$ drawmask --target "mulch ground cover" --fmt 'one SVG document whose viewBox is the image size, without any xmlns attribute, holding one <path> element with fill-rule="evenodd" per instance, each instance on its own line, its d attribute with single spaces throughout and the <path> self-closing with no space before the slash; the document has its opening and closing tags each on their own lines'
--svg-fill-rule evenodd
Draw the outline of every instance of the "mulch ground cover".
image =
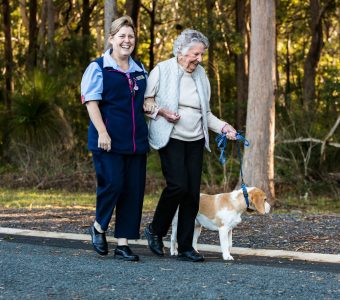
<svg viewBox="0 0 340 300">
<path fill-rule="evenodd" d="M 281 214 L 272 214 L 263 216 L 245 213 L 242 217 L 242 221 L 233 231 L 233 246 L 260 249 L 270 249 L 335 254 L 340 254 L 340 214 L 315 215 L 299 213 Z M 32 209 L 0 209 L 0 227 L 6 227 L 72 233 L 88 233 L 88 228 L 92 223 L 94 219 L 94 210 L 90 209 L 68 207 L 70 208 Z M 202 233 L 199 239 L 199 243 L 212 244 L 219 245 L 219 240 L 218 233 L 203 229 Z M 141 228 L 141 238 L 144 238 L 142 231 L 146 225 L 152 220 L 153 212 L 143 212 Z M 113 228 L 109 227 L 108 235 L 113 235 Z M 169 241 L 169 235 L 164 239 Z M 111 224 L 115 224 L 112 219 Z"/>
</svg>

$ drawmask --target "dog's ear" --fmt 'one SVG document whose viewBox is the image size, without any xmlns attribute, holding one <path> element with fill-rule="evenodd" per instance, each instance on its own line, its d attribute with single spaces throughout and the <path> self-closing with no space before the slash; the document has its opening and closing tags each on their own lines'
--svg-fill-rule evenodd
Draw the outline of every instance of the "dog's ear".
<svg viewBox="0 0 340 300">
<path fill-rule="evenodd" d="M 261 214 L 265 214 L 265 207 L 266 195 L 261 189 L 257 188 L 253 188 L 248 192 L 250 200 L 253 204 L 258 212 Z"/>
</svg>

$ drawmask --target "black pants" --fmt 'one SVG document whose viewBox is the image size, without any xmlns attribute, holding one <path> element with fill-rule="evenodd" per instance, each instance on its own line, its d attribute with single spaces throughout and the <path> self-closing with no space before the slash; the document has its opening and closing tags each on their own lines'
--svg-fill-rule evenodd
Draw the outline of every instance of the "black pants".
<svg viewBox="0 0 340 300">
<path fill-rule="evenodd" d="M 179 252 L 187 251 L 192 249 L 192 243 L 195 220 L 199 207 L 200 187 L 203 159 L 204 139 L 192 142 L 188 142 L 175 139 L 171 139 L 166 147 L 159 150 L 163 175 L 164 175 L 167 185 L 162 193 L 156 209 L 152 224 L 152 228 L 155 233 L 163 237 L 166 235 L 179 205 L 178 229 L 177 234 L 178 248 Z"/>
</svg>

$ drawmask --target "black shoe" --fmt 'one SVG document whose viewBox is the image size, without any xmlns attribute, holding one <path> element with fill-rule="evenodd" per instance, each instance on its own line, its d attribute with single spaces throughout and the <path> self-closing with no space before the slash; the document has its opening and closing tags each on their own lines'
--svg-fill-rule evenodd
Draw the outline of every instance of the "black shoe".
<svg viewBox="0 0 340 300">
<path fill-rule="evenodd" d="M 92 227 L 91 225 L 90 230 L 89 229 L 92 239 L 92 244 L 96 252 L 101 255 L 107 255 L 108 253 L 108 244 L 106 240 L 106 237 L 105 232 L 103 233 L 98 232 L 93 225 Z"/>
<path fill-rule="evenodd" d="M 193 250 L 186 251 L 178 254 L 178 259 L 187 261 L 196 262 L 203 262 L 204 260 L 204 256 L 197 252 L 196 250 L 192 249 Z"/>
<path fill-rule="evenodd" d="M 156 234 L 151 233 L 150 228 L 150 224 L 144 229 L 144 233 L 146 238 L 148 242 L 149 249 L 155 254 L 159 256 L 164 256 L 164 252 L 163 248 L 164 248 L 163 242 L 161 237 L 160 237 Z"/>
<path fill-rule="evenodd" d="M 122 259 L 128 261 L 139 261 L 139 256 L 133 253 L 129 247 L 130 246 L 117 246 L 114 252 L 114 256 L 115 258 Z"/>
</svg>

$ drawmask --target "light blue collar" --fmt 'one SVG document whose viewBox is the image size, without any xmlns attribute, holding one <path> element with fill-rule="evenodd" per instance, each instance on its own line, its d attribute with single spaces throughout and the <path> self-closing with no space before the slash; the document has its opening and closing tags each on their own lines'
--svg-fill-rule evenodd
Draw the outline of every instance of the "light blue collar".
<svg viewBox="0 0 340 300">
<path fill-rule="evenodd" d="M 139 67 L 135 61 L 131 58 L 131 55 L 129 58 L 129 69 L 126 71 L 122 70 L 118 65 L 111 55 L 112 49 L 108 49 L 104 54 L 103 59 L 103 66 L 104 68 L 108 67 L 112 67 L 112 68 L 120 71 L 125 73 L 142 72 L 143 72 L 143 69 Z"/>
</svg>

